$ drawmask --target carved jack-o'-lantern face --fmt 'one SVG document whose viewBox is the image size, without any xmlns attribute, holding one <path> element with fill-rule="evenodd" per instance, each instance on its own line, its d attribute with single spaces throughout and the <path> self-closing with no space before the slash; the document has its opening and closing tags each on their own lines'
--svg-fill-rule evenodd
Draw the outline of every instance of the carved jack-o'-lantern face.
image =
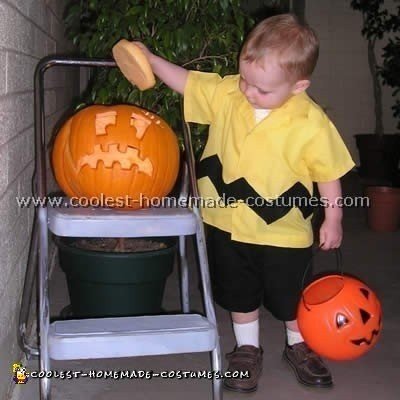
<svg viewBox="0 0 400 400">
<path fill-rule="evenodd" d="M 382 328 L 382 313 L 380 303 L 373 291 L 360 281 L 347 276 L 329 275 L 310 284 L 303 292 L 303 299 L 299 302 L 298 313 L 298 322 L 300 330 L 307 344 L 317 353 L 325 357 L 336 360 L 347 360 L 356 358 L 364 354 L 376 344 Z"/>
<path fill-rule="evenodd" d="M 166 196 L 172 188 L 178 175 L 179 161 L 179 150 L 177 138 L 167 123 L 155 114 L 131 105 L 97 106 L 86 107 L 70 118 L 62 127 L 55 140 L 52 158 L 55 176 L 60 186 L 69 196 L 85 197 L 130 198 L 130 203 L 123 205 L 135 208 L 142 206 L 140 199 Z"/>
</svg>

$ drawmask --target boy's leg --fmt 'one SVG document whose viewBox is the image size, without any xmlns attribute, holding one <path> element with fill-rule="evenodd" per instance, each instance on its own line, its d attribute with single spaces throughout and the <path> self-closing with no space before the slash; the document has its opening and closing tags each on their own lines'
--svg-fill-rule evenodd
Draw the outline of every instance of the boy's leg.
<svg viewBox="0 0 400 400">
<path fill-rule="evenodd" d="M 234 333 L 237 345 L 237 347 L 244 345 L 251 345 L 258 348 L 259 346 L 259 309 L 248 313 L 242 313 L 232 312 L 231 315 L 233 326 Z"/>
<path fill-rule="evenodd" d="M 236 374 L 241 372 L 248 374 L 248 378 L 244 379 L 240 377 L 231 377 L 227 376 L 224 380 L 224 387 L 229 390 L 241 392 L 252 392 L 257 389 L 258 381 L 262 371 L 263 351 L 259 345 L 259 312 L 258 309 L 254 311 L 246 313 L 232 312 L 231 315 L 233 324 L 233 328 L 237 344 L 232 352 L 226 355 L 229 363 L 227 374 Z"/>
<path fill-rule="evenodd" d="M 250 261 L 248 254 L 251 250 L 247 244 L 231 241 L 230 234 L 213 227 L 207 226 L 207 246 L 214 299 L 221 307 L 231 312 L 233 328 L 237 343 L 234 350 L 226 356 L 229 362 L 226 378 L 224 380 L 224 387 L 230 390 L 242 392 L 250 392 L 257 390 L 257 384 L 262 368 L 262 350 L 259 345 L 258 309 L 261 303 L 262 295 L 262 278 Z M 250 378 L 244 379 L 237 375 L 236 371 L 249 371 Z M 229 377 L 234 371 L 235 374 Z"/>
<path fill-rule="evenodd" d="M 286 342 L 283 357 L 293 369 L 299 382 L 305 385 L 315 387 L 332 387 L 332 376 L 320 357 L 315 354 L 305 343 L 299 331 L 296 319 L 297 308 L 301 295 L 303 279 L 307 281 L 311 274 L 311 270 L 304 277 L 306 269 L 309 264 L 312 254 L 311 248 L 283 248 L 266 246 L 261 257 L 264 261 L 264 271 L 265 293 L 264 304 L 278 320 L 285 321 L 286 329 Z"/>
<path fill-rule="evenodd" d="M 304 340 L 299 330 L 298 323 L 297 325 L 297 320 L 292 320 L 294 321 L 287 321 L 285 322 L 286 332 L 286 341 L 289 346 L 291 346 L 295 344 L 303 342 Z"/>
<path fill-rule="evenodd" d="M 283 358 L 292 368 L 299 382 L 307 386 L 316 387 L 331 387 L 333 383 L 332 377 L 330 372 L 320 357 L 307 346 L 298 329 L 297 320 L 285 321 L 287 337 L 286 345 L 283 354 Z"/>
</svg>

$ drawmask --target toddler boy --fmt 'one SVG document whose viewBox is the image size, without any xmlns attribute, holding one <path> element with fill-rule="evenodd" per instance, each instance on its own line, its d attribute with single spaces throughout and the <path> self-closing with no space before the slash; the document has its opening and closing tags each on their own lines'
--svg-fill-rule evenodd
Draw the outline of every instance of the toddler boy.
<svg viewBox="0 0 400 400">
<path fill-rule="evenodd" d="M 250 379 L 225 379 L 224 386 L 232 391 L 249 392 L 256 390 L 262 367 L 263 351 L 259 344 L 259 308 L 262 303 L 276 318 L 285 322 L 287 337 L 283 355 L 302 384 L 315 387 L 328 387 L 332 385 L 331 374 L 321 359 L 304 343 L 296 322 L 296 310 L 302 287 L 302 279 L 311 257 L 313 238 L 311 223 L 312 210 L 311 204 L 313 182 L 317 183 L 320 194 L 325 200 L 325 217 L 320 229 L 320 246 L 325 250 L 339 247 L 342 239 L 342 209 L 334 205 L 341 194 L 340 178 L 355 165 L 335 127 L 322 110 L 306 93 L 318 56 L 319 41 L 312 29 L 292 15 L 284 14 L 266 19 L 257 25 L 246 39 L 240 54 L 239 74 L 221 78 L 218 74 L 188 71 L 153 54 L 142 44 L 138 43 L 147 56 L 155 74 L 171 88 L 184 95 L 184 116 L 186 121 L 209 125 L 209 136 L 200 163 L 198 182 L 202 198 L 231 199 L 224 204 L 202 209 L 202 216 L 208 228 L 207 239 L 211 276 L 215 301 L 231 313 L 237 346 L 227 357 L 229 361 L 228 370 L 250 370 Z"/>
</svg>

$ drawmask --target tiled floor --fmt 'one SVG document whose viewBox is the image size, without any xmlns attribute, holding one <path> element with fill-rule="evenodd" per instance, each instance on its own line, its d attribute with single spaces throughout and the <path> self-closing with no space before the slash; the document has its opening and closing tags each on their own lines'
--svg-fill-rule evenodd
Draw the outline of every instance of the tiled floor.
<svg viewBox="0 0 400 400">
<path fill-rule="evenodd" d="M 314 390 L 305 388 L 298 384 L 291 372 L 281 359 L 281 354 L 284 342 L 284 332 L 282 324 L 274 319 L 264 310 L 261 314 L 261 343 L 265 351 L 263 375 L 257 392 L 246 395 L 229 392 L 224 392 L 224 399 L 317 400 L 321 399 L 328 400 L 396 400 L 400 398 L 400 389 L 399 385 L 400 372 L 400 231 L 393 233 L 375 233 L 367 229 L 364 209 L 346 209 L 344 226 L 345 234 L 342 250 L 344 262 L 344 270 L 363 279 L 376 291 L 382 302 L 384 313 L 384 329 L 378 344 L 371 352 L 356 360 L 349 362 L 328 362 L 335 379 L 335 388 Z M 160 379 L 146 380 L 92 380 L 88 378 L 75 380 L 53 380 L 53 400 L 83 399 L 87 400 L 164 399 L 186 399 L 197 400 L 211 399 L 211 382 L 206 380 L 164 380 Z M 126 359 L 62 362 L 54 362 L 52 368 L 60 370 L 121 370 L 130 369 L 159 371 L 164 370 L 204 370 L 210 367 L 208 354 L 185 354 L 181 355 L 142 357 Z M 69 301 L 62 272 L 57 268 L 51 282 L 52 312 L 55 316 Z M 223 354 L 229 351 L 235 346 L 228 314 L 217 306 L 217 316 Z M 179 303 L 177 277 L 175 273 L 169 278 L 164 305 L 167 310 L 177 309 Z M 20 388 L 23 400 L 38 400 L 38 381 L 32 381 Z M 192 267 L 191 289 L 193 309 L 201 312 L 202 308 L 197 286 L 197 274 Z M 344 183 L 344 193 L 350 195 L 357 195 L 361 192 L 357 176 L 348 176 Z M 327 253 L 318 255 L 317 263 L 320 268 L 328 270 L 334 266 L 334 255 Z M 37 361 L 29 361 L 28 369 L 37 369 Z"/>
</svg>

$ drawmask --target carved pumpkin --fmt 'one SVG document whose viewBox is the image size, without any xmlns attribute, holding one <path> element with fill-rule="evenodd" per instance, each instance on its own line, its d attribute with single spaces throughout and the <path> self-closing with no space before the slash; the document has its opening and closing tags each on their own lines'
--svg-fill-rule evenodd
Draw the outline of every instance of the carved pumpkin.
<svg viewBox="0 0 400 400">
<path fill-rule="evenodd" d="M 348 360 L 356 358 L 367 352 L 376 344 L 382 328 L 382 314 L 380 302 L 372 290 L 359 280 L 348 276 L 334 275 L 328 275 L 313 282 L 304 289 L 302 298 L 299 303 L 297 318 L 300 331 L 309 347 L 321 356 L 335 360 Z"/>
<path fill-rule="evenodd" d="M 55 177 L 62 190 L 69 196 L 104 199 L 116 199 L 105 205 L 127 207 L 135 209 L 146 206 L 142 200 L 162 197 L 170 192 L 176 180 L 179 167 L 179 150 L 177 137 L 165 121 L 153 113 L 131 105 L 106 106 L 94 105 L 81 110 L 67 120 L 58 133 L 53 147 L 52 160 Z"/>
</svg>

